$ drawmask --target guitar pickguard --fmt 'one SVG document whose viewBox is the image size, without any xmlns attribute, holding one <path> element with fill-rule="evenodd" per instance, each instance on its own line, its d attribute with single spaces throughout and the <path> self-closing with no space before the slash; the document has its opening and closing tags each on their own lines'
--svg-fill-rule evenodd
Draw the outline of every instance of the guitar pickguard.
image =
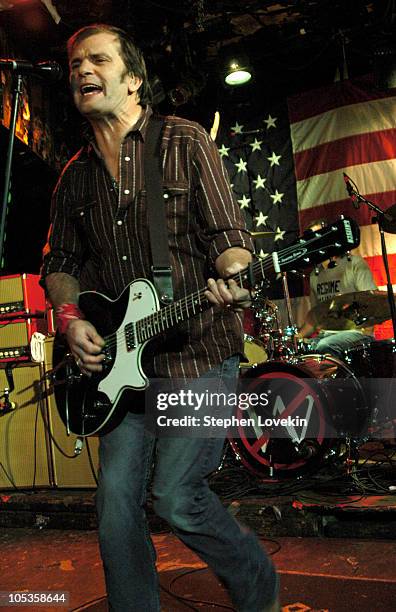
<svg viewBox="0 0 396 612">
<path fill-rule="evenodd" d="M 142 319 L 158 310 L 158 299 L 152 284 L 143 279 L 132 282 L 129 288 L 129 300 L 123 319 L 116 333 L 117 339 L 115 358 L 110 371 L 99 383 L 98 390 L 106 394 L 112 404 L 117 402 L 124 389 L 128 388 L 136 390 L 144 390 L 148 385 L 148 380 L 143 371 L 141 364 L 141 355 L 146 342 L 140 344 L 136 343 L 136 347 L 128 352 L 124 328 L 127 324 Z"/>
</svg>

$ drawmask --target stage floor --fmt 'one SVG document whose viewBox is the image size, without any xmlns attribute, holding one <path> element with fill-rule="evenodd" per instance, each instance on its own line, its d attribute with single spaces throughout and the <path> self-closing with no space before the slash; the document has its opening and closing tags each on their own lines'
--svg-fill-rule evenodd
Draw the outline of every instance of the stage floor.
<svg viewBox="0 0 396 612">
<path fill-rule="evenodd" d="M 281 577 L 281 600 L 284 612 L 348 612 L 352 611 L 385 612 L 394 610 L 396 598 L 396 541 L 280 537 L 262 540 L 262 544 L 273 558 Z M 0 591 L 64 591 L 69 593 L 69 604 L 64 607 L 44 606 L 22 607 L 40 612 L 51 612 L 55 610 L 107 612 L 103 574 L 99 555 L 96 530 L 4 529 L 0 530 L 1 567 Z M 232 610 L 231 604 L 219 583 L 203 563 L 170 533 L 157 533 L 153 537 L 158 556 L 158 568 L 161 584 L 162 612 L 183 612 L 189 610 Z M 4 606 L 2 610 L 10 612 L 16 608 Z"/>
</svg>

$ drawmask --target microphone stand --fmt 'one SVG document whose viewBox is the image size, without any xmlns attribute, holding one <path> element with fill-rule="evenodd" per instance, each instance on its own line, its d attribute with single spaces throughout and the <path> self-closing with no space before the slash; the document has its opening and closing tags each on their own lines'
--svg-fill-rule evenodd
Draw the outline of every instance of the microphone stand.
<svg viewBox="0 0 396 612">
<path fill-rule="evenodd" d="M 393 330 L 393 336 L 396 340 L 396 312 L 395 299 L 392 286 L 389 267 L 389 263 L 383 226 L 383 220 L 393 221 L 393 219 L 389 214 L 384 211 L 375 204 L 361 195 L 359 192 L 350 185 L 348 191 L 353 200 L 358 204 L 362 202 L 368 205 L 369 208 L 375 212 L 377 216 L 372 218 L 377 223 L 380 234 L 382 257 L 386 274 L 388 299 L 391 315 Z"/>
<path fill-rule="evenodd" d="M 3 268 L 3 260 L 5 240 L 5 230 L 11 178 L 11 171 L 16 127 L 20 96 L 22 91 L 22 76 L 20 73 L 16 73 L 16 79 L 13 79 L 13 88 L 14 92 L 12 104 L 9 131 L 9 136 L 4 175 L 4 181 L 2 197 L 2 203 L 0 223 L 0 273 Z"/>
</svg>

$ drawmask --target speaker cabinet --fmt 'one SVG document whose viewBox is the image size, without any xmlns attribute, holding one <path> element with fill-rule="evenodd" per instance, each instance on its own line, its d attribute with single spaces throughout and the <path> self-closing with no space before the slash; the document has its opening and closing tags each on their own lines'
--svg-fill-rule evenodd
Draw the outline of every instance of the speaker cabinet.
<svg viewBox="0 0 396 612">
<path fill-rule="evenodd" d="M 99 441 L 97 437 L 90 437 L 83 440 L 83 446 L 80 454 L 75 455 L 76 444 L 79 445 L 80 441 L 75 434 L 67 435 L 66 429 L 58 414 L 50 377 L 47 377 L 47 392 L 48 410 L 51 438 L 49 442 L 54 486 L 61 488 L 95 488 L 98 469 L 98 451 Z M 53 337 L 48 337 L 45 341 L 45 369 L 48 374 L 52 368 L 52 359 Z M 91 456 L 91 463 L 89 457 L 88 448 Z"/>
<path fill-rule="evenodd" d="M 44 291 L 39 284 L 39 275 L 27 274 L 18 274 L 20 275 L 0 276 L 0 315 L 20 312 L 33 314 L 41 312 L 43 314 L 45 310 L 45 296 Z"/>
<path fill-rule="evenodd" d="M 41 368 L 38 364 L 26 363 L 8 365 L 15 387 L 9 396 L 9 401 L 16 405 L 12 411 L 7 412 L 4 407 L 4 397 L 0 398 L 0 489 L 16 488 L 30 488 L 46 486 L 50 486 L 50 475 L 47 449 L 47 439 L 45 426 L 46 410 L 46 403 L 41 396 L 40 389 Z M 0 365 L 0 396 L 4 395 L 4 390 L 11 387 L 6 375 L 5 364 Z"/>
</svg>

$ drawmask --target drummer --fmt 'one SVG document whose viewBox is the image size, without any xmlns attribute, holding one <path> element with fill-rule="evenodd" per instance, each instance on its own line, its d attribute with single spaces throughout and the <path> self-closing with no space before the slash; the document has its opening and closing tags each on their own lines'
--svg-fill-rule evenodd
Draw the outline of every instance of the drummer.
<svg viewBox="0 0 396 612">
<path fill-rule="evenodd" d="M 299 330 L 298 337 L 302 339 L 309 338 L 308 345 L 308 353 L 329 353 L 342 359 L 346 350 L 355 345 L 373 340 L 374 327 L 357 327 L 354 321 L 345 318 L 337 320 L 337 329 L 330 329 L 327 321 L 319 321 L 312 310 L 317 304 L 330 300 L 335 296 L 347 293 L 374 290 L 378 289 L 372 275 L 370 268 L 361 256 L 348 254 L 332 257 L 315 268 L 310 275 L 310 295 L 311 309 L 308 313 L 304 324 Z M 327 222 L 323 220 L 318 220 L 311 223 L 308 229 L 314 231 L 322 228 Z"/>
</svg>

